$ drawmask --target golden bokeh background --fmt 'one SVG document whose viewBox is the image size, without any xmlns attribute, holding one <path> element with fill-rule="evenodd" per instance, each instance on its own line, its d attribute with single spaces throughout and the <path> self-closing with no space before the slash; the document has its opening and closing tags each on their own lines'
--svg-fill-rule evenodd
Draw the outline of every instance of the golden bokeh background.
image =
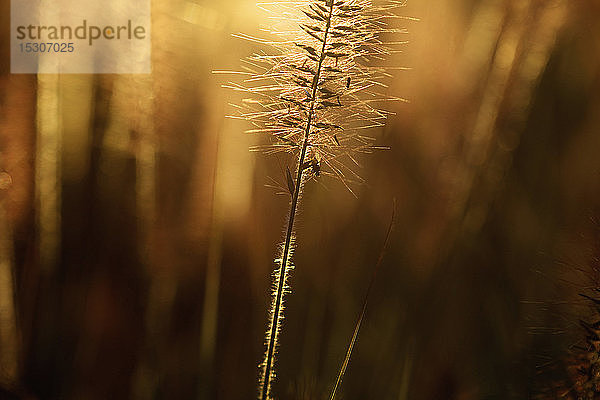
<svg viewBox="0 0 600 400">
<path fill-rule="evenodd" d="M 589 311 L 577 295 L 594 283 L 593 257 L 600 257 L 600 60 L 600 4 L 594 0 L 409 0 L 397 25 L 410 31 L 401 39 L 409 41 L 391 62 L 408 69 L 395 71 L 387 93 L 411 101 L 387 106 L 394 112 L 384 129 L 370 132 L 391 149 L 360 158 L 365 182 L 354 198 L 340 183 L 327 179 L 307 184 L 300 215 L 291 294 L 288 298 L 274 391 L 279 399 L 326 399 L 347 348 L 389 221 L 393 197 L 397 200 L 396 224 L 342 388 L 343 399 L 529 399 L 566 377 L 563 359 L 584 334 L 578 323 Z M 274 182 L 285 183 L 285 168 L 293 159 L 250 152 L 248 148 L 264 139 L 243 133 L 248 123 L 226 118 L 241 97 L 220 87 L 228 79 L 211 71 L 240 69 L 240 60 L 261 47 L 231 36 L 238 31 L 257 36 L 270 21 L 253 0 L 152 0 L 152 75 L 10 75 L 10 1 L 0 0 L 0 375 L 1 399 L 248 399 L 256 396 L 274 255 L 281 237 L 289 200 L 268 186 Z"/>
</svg>

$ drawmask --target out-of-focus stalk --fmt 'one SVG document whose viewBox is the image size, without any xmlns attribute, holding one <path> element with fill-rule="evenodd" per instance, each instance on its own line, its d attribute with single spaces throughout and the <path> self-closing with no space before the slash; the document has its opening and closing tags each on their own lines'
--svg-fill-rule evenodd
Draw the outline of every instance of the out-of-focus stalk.
<svg viewBox="0 0 600 400">
<path fill-rule="evenodd" d="M 40 268 L 43 275 L 51 274 L 57 261 L 60 244 L 61 218 L 60 210 L 61 204 L 61 189 L 60 185 L 61 167 L 60 153 L 62 137 L 60 92 L 60 75 L 40 74 L 38 78 L 37 125 L 36 173 L 36 186 L 37 220 L 39 231 L 39 238 Z"/>
<path fill-rule="evenodd" d="M 10 226 L 7 220 L 2 202 L 0 202 L 0 384 L 10 386 L 17 384 L 19 367 L 18 361 L 19 341 L 18 336 L 17 319 L 15 305 L 15 281 L 13 265 L 13 250 Z"/>
</svg>

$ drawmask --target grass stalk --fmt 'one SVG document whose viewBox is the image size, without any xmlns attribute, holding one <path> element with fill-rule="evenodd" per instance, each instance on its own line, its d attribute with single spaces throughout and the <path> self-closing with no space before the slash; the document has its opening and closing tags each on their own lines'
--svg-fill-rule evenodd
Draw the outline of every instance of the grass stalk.
<svg viewBox="0 0 600 400">
<path fill-rule="evenodd" d="M 240 104 L 234 105 L 239 112 L 231 118 L 242 119 L 253 125 L 247 132 L 269 135 L 272 143 L 253 147 L 268 154 L 283 153 L 293 154 L 296 162 L 295 174 L 286 168 L 287 185 L 276 188 L 289 191 L 291 196 L 285 234 L 276 263 L 271 305 L 265 338 L 266 352 L 261 365 L 258 400 L 267 400 L 271 397 L 279 335 L 283 321 L 284 295 L 289 289 L 286 282 L 293 267 L 291 260 L 295 245 L 295 223 L 305 183 L 331 177 L 339 181 L 354 195 L 351 186 L 365 182 L 354 169 L 361 166 L 356 155 L 370 153 L 383 147 L 374 145 L 375 139 L 366 135 L 363 131 L 383 126 L 389 112 L 378 108 L 378 103 L 403 99 L 387 96 L 383 91 L 390 76 L 381 61 L 399 50 L 395 47 L 403 43 L 384 39 L 387 35 L 405 32 L 387 25 L 395 18 L 394 9 L 404 6 L 403 2 L 391 1 L 375 6 L 370 0 L 304 0 L 299 3 L 276 2 L 265 4 L 265 11 L 272 7 L 273 26 L 270 32 L 274 40 L 239 34 L 235 36 L 259 45 L 269 47 L 271 51 L 260 51 L 243 60 L 243 71 L 213 71 L 217 73 L 231 73 L 244 79 L 242 83 L 231 82 L 223 87 L 247 94 Z"/>
<path fill-rule="evenodd" d="M 344 376 L 360 331 L 366 312 L 369 297 L 377 275 L 388 247 L 395 222 L 396 206 L 396 199 L 394 199 L 392 213 L 386 233 L 385 239 L 376 264 L 372 274 L 371 279 L 364 298 L 360 315 L 355 325 L 354 331 L 350 342 L 343 362 L 341 366 L 333 389 L 329 398 L 329 400 L 335 400 L 335 398 Z"/>
<path fill-rule="evenodd" d="M 318 65 L 312 81 L 312 92 L 309 111 L 301 150 L 297 165 L 297 169 L 295 181 L 295 190 L 293 191 L 285 239 L 279 272 L 277 279 L 277 285 L 270 323 L 268 330 L 268 342 L 263 371 L 259 398 L 262 400 L 268 400 L 271 388 L 272 380 L 274 376 L 273 371 L 273 366 L 275 358 L 275 351 L 278 340 L 278 334 L 281 325 L 283 308 L 282 306 L 285 284 L 287 278 L 290 255 L 292 246 L 294 227 L 294 223 L 301 192 L 303 187 L 302 182 L 306 155 L 309 142 L 309 137 L 311 133 L 311 126 L 317 94 L 318 85 L 322 69 L 333 10 L 333 0 L 328 0 L 328 16 L 321 50 Z"/>
</svg>

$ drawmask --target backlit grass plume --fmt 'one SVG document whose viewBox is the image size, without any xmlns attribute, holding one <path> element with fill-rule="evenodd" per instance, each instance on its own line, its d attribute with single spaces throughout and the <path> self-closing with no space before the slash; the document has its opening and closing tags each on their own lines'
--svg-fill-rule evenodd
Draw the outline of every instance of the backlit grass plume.
<svg viewBox="0 0 600 400">
<path fill-rule="evenodd" d="M 596 254 L 591 261 L 588 273 L 591 284 L 578 295 L 590 305 L 590 315 L 578 321 L 581 328 L 583 339 L 572 347 L 570 357 L 566 360 L 568 376 L 567 389 L 560 393 L 561 398 L 568 399 L 594 400 L 600 398 L 600 273 L 600 257 Z M 598 251 L 600 246 L 596 246 Z"/>
<path fill-rule="evenodd" d="M 592 311 L 591 316 L 579 320 L 580 332 L 581 339 L 570 347 L 568 355 L 563 360 L 558 360 L 566 370 L 566 376 L 561 376 L 556 380 L 547 384 L 536 398 L 542 400 L 556 399 L 573 400 L 595 400 L 600 398 L 600 287 L 596 286 L 586 290 L 590 295 L 583 293 L 579 294 L 590 304 Z"/>
<path fill-rule="evenodd" d="M 571 321 L 571 326 L 580 326 L 574 333 L 578 340 L 570 346 L 565 357 L 558 359 L 557 366 L 564 368 L 556 379 L 545 386 L 536 399 L 593 400 L 600 399 L 600 246 L 600 231 L 599 229 L 589 262 L 576 268 L 575 272 L 582 274 L 584 278 L 582 282 L 574 283 L 578 280 L 568 281 L 578 289 L 578 296 L 581 301 L 574 302 L 570 305 L 574 307 L 573 315 L 578 316 Z"/>
<path fill-rule="evenodd" d="M 383 94 L 389 69 L 382 63 L 402 42 L 388 40 L 402 31 L 387 24 L 397 17 L 393 10 L 404 5 L 403 1 L 388 1 L 377 6 L 367 0 L 300 0 L 259 4 L 272 15 L 273 23 L 266 34 L 271 38 L 264 39 L 243 35 L 239 37 L 265 45 L 267 49 L 244 60 L 244 81 L 226 86 L 249 95 L 238 107 L 239 113 L 236 117 L 252 122 L 253 128 L 248 132 L 266 134 L 272 139 L 270 144 L 255 148 L 270 153 L 281 152 L 292 153 L 297 159 L 295 167 L 286 171 L 286 185 L 291 197 L 290 208 L 285 235 L 276 263 L 271 310 L 266 335 L 266 352 L 261 368 L 259 399 L 264 400 L 271 398 L 270 391 L 275 375 L 274 366 L 279 334 L 283 319 L 284 295 L 289 289 L 286 281 L 293 266 L 291 260 L 295 242 L 294 223 L 304 186 L 307 181 L 324 176 L 337 178 L 352 192 L 352 184 L 363 182 L 355 169 L 359 164 L 356 157 L 358 153 L 368 153 L 375 149 L 374 140 L 365 133 L 367 129 L 382 126 L 388 113 L 377 107 L 384 100 L 401 100 Z"/>
<path fill-rule="evenodd" d="M 570 377 L 572 386 L 567 392 L 563 393 L 563 397 L 567 399 L 579 399 L 592 400 L 600 398 L 600 321 L 598 308 L 600 307 L 600 288 L 593 288 L 594 295 L 590 296 L 583 294 L 580 295 L 588 300 L 595 310 L 594 321 L 588 322 L 580 319 L 580 325 L 583 329 L 585 338 L 582 345 L 575 347 L 571 358 L 568 363 L 568 370 Z"/>
</svg>

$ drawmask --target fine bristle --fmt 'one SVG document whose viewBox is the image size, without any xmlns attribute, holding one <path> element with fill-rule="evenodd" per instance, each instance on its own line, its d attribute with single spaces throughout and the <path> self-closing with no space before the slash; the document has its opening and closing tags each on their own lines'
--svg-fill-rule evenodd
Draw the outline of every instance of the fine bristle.
<svg viewBox="0 0 600 400">
<path fill-rule="evenodd" d="M 243 61 L 243 81 L 228 84 L 228 88 L 245 93 L 249 97 L 243 100 L 236 116 L 251 122 L 252 128 L 247 132 L 265 134 L 271 137 L 270 143 L 252 148 L 269 154 L 283 152 L 298 155 L 307 138 L 306 160 L 317 160 L 323 175 L 339 179 L 352 192 L 354 183 L 363 183 L 357 169 L 360 164 L 356 157 L 359 153 L 368 153 L 385 147 L 373 145 L 375 141 L 365 130 L 382 127 L 389 112 L 380 108 L 385 101 L 406 101 L 385 93 L 391 69 L 383 60 L 398 51 L 405 42 L 396 40 L 405 30 L 393 27 L 396 8 L 404 6 L 403 2 L 388 1 L 376 6 L 368 0 L 349 0 L 330 2 L 326 0 L 260 3 L 260 7 L 271 14 L 273 22 L 264 39 L 242 34 L 235 36 L 265 45 L 265 51 L 254 54 Z"/>
</svg>

